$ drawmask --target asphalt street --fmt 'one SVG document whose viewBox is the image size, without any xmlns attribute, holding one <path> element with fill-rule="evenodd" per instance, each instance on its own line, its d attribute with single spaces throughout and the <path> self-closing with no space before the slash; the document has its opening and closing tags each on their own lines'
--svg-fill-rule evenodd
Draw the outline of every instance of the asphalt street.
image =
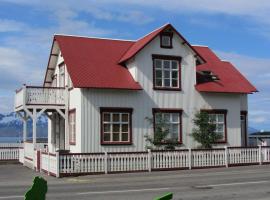
<svg viewBox="0 0 270 200">
<path fill-rule="evenodd" d="M 114 199 L 119 200 L 150 200 L 157 196 L 161 195 L 167 192 L 174 192 L 174 200 L 227 200 L 231 199 L 244 200 L 270 200 L 270 165 L 253 166 L 225 168 L 188 170 L 170 171 L 121 174 L 97 175 L 63 178 L 57 179 L 43 174 L 42 176 L 48 181 L 48 187 L 47 200 L 68 200 L 70 199 L 83 200 L 89 199 L 102 200 Z M 23 199 L 23 195 L 32 184 L 32 178 L 40 174 L 18 164 L 0 164 L 0 199 Z"/>
</svg>

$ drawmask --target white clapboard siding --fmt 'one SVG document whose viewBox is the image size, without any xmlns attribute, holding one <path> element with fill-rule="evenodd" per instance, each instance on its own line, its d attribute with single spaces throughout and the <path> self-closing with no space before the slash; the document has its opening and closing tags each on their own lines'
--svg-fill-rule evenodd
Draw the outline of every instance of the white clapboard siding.
<svg viewBox="0 0 270 200">
<path fill-rule="evenodd" d="M 19 148 L 15 147 L 1 147 L 0 150 L 0 161 L 3 160 L 1 161 L 5 160 L 3 161 L 10 160 L 18 160 L 19 158 Z"/>
<path fill-rule="evenodd" d="M 188 166 L 189 161 L 188 160 L 188 150 L 174 150 L 172 151 L 152 151 L 152 156 L 151 154 L 152 160 L 152 169 L 161 169 L 180 168 L 187 168 Z"/>
<path fill-rule="evenodd" d="M 146 152 L 126 152 L 124 153 L 112 153 L 108 154 L 108 171 L 111 172 L 119 172 L 138 171 L 144 171 L 148 170 L 148 153 Z"/>
<path fill-rule="evenodd" d="M 192 167 L 198 168 L 203 167 L 225 166 L 225 149 L 206 149 L 198 150 L 196 149 L 192 151 Z"/>
<path fill-rule="evenodd" d="M 228 147 L 229 159 L 229 164 L 242 164 L 255 163 L 259 163 L 259 148 L 255 147 L 243 148 L 239 147 L 230 147 L 229 149 Z"/>
</svg>

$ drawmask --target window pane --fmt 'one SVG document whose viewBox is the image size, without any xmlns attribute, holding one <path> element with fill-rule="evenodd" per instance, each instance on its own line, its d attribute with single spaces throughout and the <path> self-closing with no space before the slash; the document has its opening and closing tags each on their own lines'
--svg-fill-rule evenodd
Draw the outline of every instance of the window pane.
<svg viewBox="0 0 270 200">
<path fill-rule="evenodd" d="M 222 124 L 217 124 L 217 130 L 215 131 L 219 132 L 223 132 L 224 130 L 224 125 Z"/>
<path fill-rule="evenodd" d="M 169 69 L 170 67 L 170 61 L 166 60 L 165 61 L 164 59 L 163 64 L 164 69 Z"/>
<path fill-rule="evenodd" d="M 172 81 L 172 87 L 177 87 L 178 85 L 178 80 L 174 79 Z"/>
<path fill-rule="evenodd" d="M 110 134 L 106 133 L 104 133 L 104 141 L 110 141 L 111 139 L 110 138 Z"/>
<path fill-rule="evenodd" d="M 120 125 L 118 124 L 113 124 L 113 132 L 120 132 Z"/>
<path fill-rule="evenodd" d="M 113 113 L 113 122 L 119 122 L 120 120 L 120 114 L 116 113 Z"/>
<path fill-rule="evenodd" d="M 156 70 L 156 77 L 157 79 L 161 79 L 162 77 L 162 71 L 160 70 Z"/>
<path fill-rule="evenodd" d="M 164 78 L 168 78 L 169 80 L 170 76 L 170 71 L 166 71 L 168 70 L 164 71 Z"/>
<path fill-rule="evenodd" d="M 177 79 L 178 77 L 178 71 L 172 71 L 172 77 L 173 79 Z"/>
<path fill-rule="evenodd" d="M 175 122 L 179 122 L 179 114 L 177 113 L 173 113 L 172 116 L 172 121 Z"/>
<path fill-rule="evenodd" d="M 210 122 L 215 122 L 216 120 L 216 115 L 214 114 L 209 114 L 209 118 Z"/>
<path fill-rule="evenodd" d="M 163 117 L 164 115 L 163 119 L 166 123 L 170 122 L 170 113 L 164 113 Z"/>
<path fill-rule="evenodd" d="M 122 133 L 122 141 L 128 141 L 128 133 Z"/>
<path fill-rule="evenodd" d="M 113 141 L 119 141 L 120 140 L 119 133 L 113 133 Z"/>
<path fill-rule="evenodd" d="M 164 79 L 164 86 L 166 87 L 170 87 L 170 79 Z"/>
<path fill-rule="evenodd" d="M 162 63 L 162 61 L 158 59 L 156 59 L 155 62 L 155 68 L 157 69 L 161 69 Z"/>
<path fill-rule="evenodd" d="M 162 119 L 162 114 L 160 113 L 156 113 L 155 116 L 155 123 L 161 123 Z"/>
<path fill-rule="evenodd" d="M 110 124 L 104 124 L 104 132 L 110 132 Z"/>
<path fill-rule="evenodd" d="M 224 115 L 223 114 L 219 114 L 217 115 L 218 121 L 219 122 L 224 122 Z"/>
<path fill-rule="evenodd" d="M 122 132 L 128 132 L 128 124 L 122 124 Z"/>
<path fill-rule="evenodd" d="M 162 79 L 156 79 L 156 86 L 162 86 Z"/>
<path fill-rule="evenodd" d="M 165 46 L 170 46 L 170 36 L 162 36 L 162 45 Z"/>
<path fill-rule="evenodd" d="M 172 61 L 172 69 L 178 69 L 178 62 L 176 61 Z"/>
<path fill-rule="evenodd" d="M 128 114 L 122 114 L 122 122 L 128 122 Z"/>
<path fill-rule="evenodd" d="M 108 113 L 104 113 L 104 120 L 103 118 L 104 122 L 110 122 L 110 114 Z"/>
</svg>

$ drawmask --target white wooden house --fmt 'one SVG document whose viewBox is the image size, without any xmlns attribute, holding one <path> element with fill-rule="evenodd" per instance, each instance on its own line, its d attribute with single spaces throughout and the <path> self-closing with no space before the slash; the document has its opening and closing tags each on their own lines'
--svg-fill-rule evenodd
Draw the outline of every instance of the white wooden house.
<svg viewBox="0 0 270 200">
<path fill-rule="evenodd" d="M 155 114 L 161 112 L 170 124 L 170 134 L 178 139 L 181 148 L 194 147 L 198 145 L 190 135 L 193 128 L 193 121 L 194 115 L 197 111 L 204 110 L 210 113 L 216 124 L 217 131 L 224 136 L 216 145 L 241 146 L 246 146 L 247 133 L 248 94 L 258 91 L 230 62 L 220 60 L 214 52 L 208 47 L 191 45 L 171 24 L 167 24 L 135 41 L 62 35 L 55 35 L 53 41 L 43 86 L 39 87 L 25 86 L 16 92 L 15 105 L 15 111 L 25 120 L 30 116 L 33 120 L 33 146 L 36 146 L 36 118 L 44 112 L 49 116 L 48 143 L 49 151 L 66 150 L 75 153 L 94 152 L 145 151 L 145 135 L 154 133 L 153 127 L 144 118 L 149 117 L 155 119 Z M 26 139 L 26 121 L 24 131 L 24 139 Z"/>
</svg>

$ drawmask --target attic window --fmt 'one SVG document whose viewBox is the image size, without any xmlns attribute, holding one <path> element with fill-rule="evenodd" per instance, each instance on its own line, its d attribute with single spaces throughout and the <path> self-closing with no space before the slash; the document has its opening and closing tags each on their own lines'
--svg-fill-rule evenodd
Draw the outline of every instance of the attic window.
<svg viewBox="0 0 270 200">
<path fill-rule="evenodd" d="M 160 39 L 160 44 L 161 48 L 172 48 L 172 41 L 173 33 L 171 32 L 163 32 L 162 34 L 161 32 Z"/>
</svg>

